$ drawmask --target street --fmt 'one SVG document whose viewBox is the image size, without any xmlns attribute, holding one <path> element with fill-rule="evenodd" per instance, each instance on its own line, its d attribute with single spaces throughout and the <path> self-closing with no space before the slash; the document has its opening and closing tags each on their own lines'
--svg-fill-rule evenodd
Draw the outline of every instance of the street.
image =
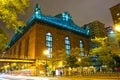
<svg viewBox="0 0 120 80">
<path fill-rule="evenodd" d="M 17 75 L 13 75 L 1 74 L 0 76 L 0 80 L 120 80 L 120 76 L 119 75 L 117 76 L 107 76 L 109 75 L 101 76 L 96 75 L 94 76 L 82 76 L 78 75 L 72 76 L 58 76 L 52 77 L 54 76 L 48 77 L 44 77 L 46 76 L 41 77 L 37 76 L 38 77 L 34 76 L 25 76 Z"/>
</svg>

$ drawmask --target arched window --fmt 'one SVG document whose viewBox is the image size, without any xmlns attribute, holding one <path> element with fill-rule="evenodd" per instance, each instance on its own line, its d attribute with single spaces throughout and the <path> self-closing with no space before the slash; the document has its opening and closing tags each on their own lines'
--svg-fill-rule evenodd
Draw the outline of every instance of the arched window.
<svg viewBox="0 0 120 80">
<path fill-rule="evenodd" d="M 65 45 L 66 53 L 69 54 L 70 54 L 70 41 L 69 37 L 65 37 Z"/>
<path fill-rule="evenodd" d="M 48 32 L 47 34 L 46 32 L 46 43 L 47 51 L 48 49 L 50 53 L 52 53 L 52 34 Z M 47 56 L 47 57 L 52 58 L 52 54 L 50 54 L 48 55 Z"/>
<path fill-rule="evenodd" d="M 82 40 L 80 40 L 80 46 L 81 56 L 85 56 L 84 49 L 84 45 Z"/>
<path fill-rule="evenodd" d="M 50 33 L 46 33 L 46 44 L 47 50 L 50 50 L 48 51 L 52 52 L 52 34 Z"/>
</svg>

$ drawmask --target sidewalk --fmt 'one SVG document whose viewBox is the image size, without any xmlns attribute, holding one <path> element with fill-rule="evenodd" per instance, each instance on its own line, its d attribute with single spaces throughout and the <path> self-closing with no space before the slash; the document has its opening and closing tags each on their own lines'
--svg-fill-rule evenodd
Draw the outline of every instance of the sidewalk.
<svg viewBox="0 0 120 80">
<path fill-rule="evenodd" d="M 120 78 L 118 78 L 112 77 L 114 78 L 110 77 L 111 78 L 107 77 L 92 77 L 94 78 L 90 77 L 55 77 L 57 78 L 53 77 L 55 78 L 50 77 L 49 80 L 120 80 Z"/>
<path fill-rule="evenodd" d="M 120 76 L 107 76 L 109 75 L 105 76 L 107 75 L 102 76 L 98 76 L 97 74 L 97 76 L 93 76 L 89 75 L 88 77 L 88 75 L 84 76 L 80 75 L 75 75 L 73 76 L 59 76 L 53 77 L 49 77 L 50 80 L 120 80 Z"/>
</svg>

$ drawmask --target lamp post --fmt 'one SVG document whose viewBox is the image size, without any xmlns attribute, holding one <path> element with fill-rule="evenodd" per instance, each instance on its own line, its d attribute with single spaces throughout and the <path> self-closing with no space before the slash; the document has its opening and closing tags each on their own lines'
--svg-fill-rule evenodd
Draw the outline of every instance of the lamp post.
<svg viewBox="0 0 120 80">
<path fill-rule="evenodd" d="M 44 53 L 46 56 L 46 66 L 45 64 L 46 71 L 46 75 L 47 77 L 47 72 L 48 66 L 47 61 L 47 57 L 49 53 L 49 51 L 47 50 L 45 50 Z"/>
</svg>

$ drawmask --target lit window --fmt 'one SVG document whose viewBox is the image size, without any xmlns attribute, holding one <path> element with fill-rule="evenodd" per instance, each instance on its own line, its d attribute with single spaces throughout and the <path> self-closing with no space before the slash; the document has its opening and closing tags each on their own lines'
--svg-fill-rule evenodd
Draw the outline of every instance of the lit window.
<svg viewBox="0 0 120 80">
<path fill-rule="evenodd" d="M 69 37 L 65 37 L 65 45 L 66 53 L 69 54 L 70 54 L 70 41 Z"/>
<path fill-rule="evenodd" d="M 80 46 L 81 56 L 82 56 L 86 55 L 84 53 L 84 45 L 82 40 L 80 40 Z"/>
<path fill-rule="evenodd" d="M 120 15 L 120 13 L 115 14 L 118 16 Z"/>
<path fill-rule="evenodd" d="M 52 34 L 50 33 L 46 33 L 46 44 L 47 50 L 50 50 L 48 51 L 52 52 Z"/>
<path fill-rule="evenodd" d="M 83 42 L 84 41 L 80 40 L 80 48 L 83 48 Z"/>
</svg>

